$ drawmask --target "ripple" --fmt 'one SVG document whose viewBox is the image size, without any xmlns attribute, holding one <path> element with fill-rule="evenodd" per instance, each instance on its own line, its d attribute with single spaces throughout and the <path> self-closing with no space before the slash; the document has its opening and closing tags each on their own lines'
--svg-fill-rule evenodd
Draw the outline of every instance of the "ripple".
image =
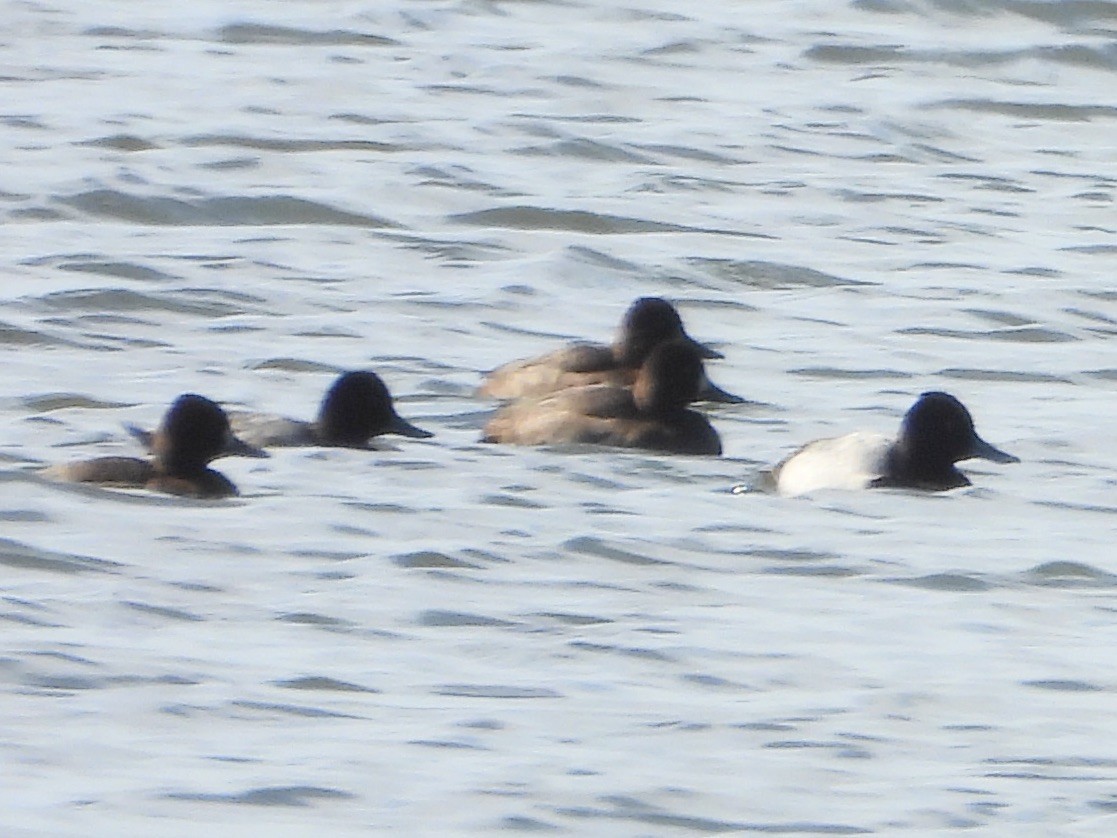
<svg viewBox="0 0 1117 838">
<path fill-rule="evenodd" d="M 987 99 L 947 99 L 927 106 L 1014 117 L 1065 122 L 1085 122 L 1098 117 L 1111 118 L 1117 117 L 1117 107 L 1096 105 L 1071 105 L 1059 103 L 1040 104 L 1036 103 L 998 101 Z"/>
<path fill-rule="evenodd" d="M 922 589 L 949 592 L 981 592 L 989 590 L 994 586 L 981 579 L 971 575 L 955 573 L 938 573 L 918 577 L 889 579 L 885 581 L 910 587 Z"/>
<path fill-rule="evenodd" d="M 371 228 L 393 228 L 399 225 L 377 216 L 342 211 L 317 202 L 285 195 L 271 195 L 259 197 L 224 197 L 202 198 L 192 201 L 163 197 L 144 197 L 107 189 L 99 189 L 59 199 L 60 203 L 92 216 L 149 225 L 186 226 L 262 226 L 317 225 Z"/>
<path fill-rule="evenodd" d="M 1080 339 L 1065 332 L 1039 327 L 1023 327 L 997 330 L 969 331 L 932 327 L 909 327 L 896 330 L 896 334 L 942 337 L 966 340 L 986 340 L 1025 343 L 1061 343 L 1078 341 Z"/>
<path fill-rule="evenodd" d="M 790 374 L 809 378 L 845 380 L 899 380 L 912 378 L 913 374 L 896 370 L 882 369 L 857 370 L 849 369 L 841 369 L 825 366 L 818 366 L 789 370 Z"/>
<path fill-rule="evenodd" d="M 573 552 L 635 565 L 661 565 L 669 563 L 655 558 L 635 553 L 612 546 L 593 536 L 580 536 L 568 540 L 562 545 L 564 549 Z"/>
<path fill-rule="evenodd" d="M 152 294 L 123 289 L 100 289 L 96 290 L 76 290 L 55 292 L 36 299 L 42 307 L 61 311 L 120 312 L 124 311 L 161 312 L 192 315 L 209 318 L 225 317 L 245 313 L 246 305 L 262 302 L 261 298 L 251 295 L 204 289 L 194 289 L 168 294 Z"/>
<path fill-rule="evenodd" d="M 335 365 L 298 358 L 284 357 L 276 357 L 249 364 L 248 369 L 257 370 L 276 370 L 285 372 L 304 373 L 341 373 L 341 368 Z"/>
<path fill-rule="evenodd" d="M 105 409 L 114 410 L 133 406 L 128 403 L 104 401 L 82 394 L 74 393 L 46 393 L 23 397 L 20 401 L 25 407 L 35 412 L 42 413 L 73 408 L 98 410 Z"/>
<path fill-rule="evenodd" d="M 434 551 L 420 551 L 393 556 L 391 560 L 400 567 L 416 569 L 481 569 L 482 565 L 465 561 Z"/>
<path fill-rule="evenodd" d="M 218 30 L 217 38 L 224 43 L 250 45 L 256 44 L 269 45 L 314 46 L 398 46 L 399 42 L 388 37 L 344 30 L 315 31 L 265 24 L 244 22 L 225 25 Z"/>
<path fill-rule="evenodd" d="M 1084 681 L 1069 679 L 1050 679 L 1044 680 L 1022 681 L 1022 685 L 1039 689 L 1063 692 L 1091 692 L 1104 691 L 1103 687 Z"/>
<path fill-rule="evenodd" d="M 0 345 L 19 346 L 75 346 L 73 342 L 54 337 L 40 331 L 22 328 L 8 323 L 0 322 Z"/>
<path fill-rule="evenodd" d="M 53 522 L 54 518 L 46 513 L 38 510 L 26 509 L 8 509 L 4 510 L 0 510 L 0 522 L 25 523 L 46 523 Z"/>
<path fill-rule="evenodd" d="M 353 622 L 320 614 L 309 612 L 291 612 L 278 615 L 275 619 L 280 622 L 323 627 L 334 629 L 352 630 L 358 627 Z"/>
<path fill-rule="evenodd" d="M 323 709 L 323 708 L 245 700 L 232 701 L 230 706 L 262 713 L 309 718 L 359 719 L 359 716 Z"/>
<path fill-rule="evenodd" d="M 550 508 L 545 504 L 541 504 L 519 495 L 502 493 L 500 494 L 488 494 L 481 497 L 478 502 L 492 506 L 505 507 L 536 510 Z"/>
<path fill-rule="evenodd" d="M 75 260 L 63 262 L 58 265 L 58 269 L 72 272 L 87 273 L 117 278 L 144 281 L 163 281 L 173 279 L 172 275 L 141 265 L 129 262 L 98 260 Z"/>
<path fill-rule="evenodd" d="M 765 823 L 724 821 L 700 816 L 674 813 L 627 796 L 615 795 L 601 798 L 606 807 L 561 807 L 555 810 L 558 814 L 569 817 L 592 820 L 624 820 L 660 828 L 705 833 L 742 832 L 754 832 L 776 834 L 850 835 L 869 834 L 872 830 L 838 824 L 791 821 L 787 822 Z"/>
<path fill-rule="evenodd" d="M 74 145 L 97 148 L 104 148 L 116 151 L 135 152 L 150 151 L 161 147 L 156 144 L 139 136 L 128 134 L 117 134 L 79 142 Z"/>
<path fill-rule="evenodd" d="M 164 618 L 170 620 L 186 622 L 203 622 L 205 618 L 180 609 L 163 606 L 157 606 L 145 603 L 133 601 L 123 601 L 121 605 L 143 613 Z"/>
<path fill-rule="evenodd" d="M 1111 573 L 1084 563 L 1061 560 L 1044 563 L 1033 568 L 1025 574 L 1026 581 L 1038 586 L 1057 588 L 1117 588 L 1117 575 Z"/>
<path fill-rule="evenodd" d="M 530 146 L 512 150 L 512 153 L 524 156 L 553 156 L 600 162 L 624 163 L 642 165 L 651 165 L 655 162 L 652 158 L 636 153 L 615 145 L 579 138 L 580 139 L 563 140 L 547 145 Z"/>
<path fill-rule="evenodd" d="M 5 538 L 0 538 L 0 565 L 12 568 L 67 574 L 74 574 L 86 572 L 111 573 L 122 566 L 115 562 L 91 557 L 53 552 L 37 548 Z"/>
<path fill-rule="evenodd" d="M 1034 383 L 1059 383 L 1068 384 L 1072 383 L 1070 379 L 1063 376 L 1034 372 L 969 368 L 950 368 L 941 370 L 938 374 L 944 377 L 959 380 Z"/>
<path fill-rule="evenodd" d="M 571 648 L 583 651 L 620 655 L 626 657 L 662 662 L 669 662 L 677 659 L 672 656 L 656 650 L 636 647 L 624 647 L 606 644 L 592 643 L 585 641 L 575 641 L 568 644 Z"/>
<path fill-rule="evenodd" d="M 434 688 L 433 693 L 437 695 L 471 698 L 517 699 L 561 698 L 563 694 L 548 688 L 498 685 L 462 684 L 452 684 Z"/>
<path fill-rule="evenodd" d="M 324 676 L 304 676 L 297 678 L 273 681 L 274 685 L 281 688 L 296 690 L 335 692 L 380 693 L 380 690 Z"/>
<path fill-rule="evenodd" d="M 453 215 L 448 220 L 464 225 L 525 230 L 551 230 L 606 235 L 678 232 L 701 233 L 717 233 L 725 235 L 753 235 L 735 231 L 702 229 L 635 218 L 602 214 L 578 210 L 563 210 L 520 205 Z"/>
<path fill-rule="evenodd" d="M 182 145 L 189 147 L 228 147 L 280 152 L 296 152 L 347 151 L 381 153 L 398 152 L 416 152 L 416 147 L 364 140 L 281 139 L 233 134 L 207 134 L 188 137 L 182 140 Z"/>
<path fill-rule="evenodd" d="M 766 290 L 777 290 L 801 287 L 823 288 L 873 285 L 867 282 L 839 277 L 806 267 L 761 261 L 745 261 L 724 259 L 690 258 L 684 262 L 719 279 Z"/>
<path fill-rule="evenodd" d="M 432 627 L 509 627 L 517 625 L 512 622 L 482 615 L 442 610 L 429 610 L 421 613 L 416 621 L 421 625 Z"/>
<path fill-rule="evenodd" d="M 276 786 L 272 787 L 262 787 L 235 794 L 202 793 L 188 792 L 169 792 L 163 795 L 166 799 L 182 801 L 264 806 L 308 807 L 315 801 L 355 799 L 356 795 L 340 790 L 314 786 Z"/>
</svg>

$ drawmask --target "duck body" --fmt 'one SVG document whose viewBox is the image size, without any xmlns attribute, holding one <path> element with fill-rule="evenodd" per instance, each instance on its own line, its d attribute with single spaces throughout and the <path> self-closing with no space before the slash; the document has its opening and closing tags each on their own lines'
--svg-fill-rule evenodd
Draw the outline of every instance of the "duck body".
<svg viewBox="0 0 1117 838">
<path fill-rule="evenodd" d="M 69 463 L 47 469 L 46 475 L 56 479 L 121 488 L 138 488 L 194 498 L 219 498 L 238 495 L 237 488 L 228 478 L 207 466 L 212 460 L 228 455 L 267 457 L 266 453 L 246 444 L 232 433 L 226 414 L 215 402 L 195 394 L 183 394 L 170 406 L 157 432 L 144 434 L 152 455 L 150 459 L 110 456 Z"/>
<path fill-rule="evenodd" d="M 311 446 L 367 448 L 373 437 L 385 434 L 396 434 L 412 438 L 430 438 L 433 434 L 410 423 L 397 413 L 388 388 L 376 373 L 369 371 L 350 371 L 339 376 L 324 395 L 315 421 L 304 421 L 266 414 L 250 413 L 234 413 L 231 418 L 232 427 L 241 438 L 253 445 L 261 447 L 284 447 Z"/>
<path fill-rule="evenodd" d="M 633 385 L 643 362 L 658 344 L 678 340 L 690 343 L 703 358 L 721 358 L 721 354 L 701 344 L 686 334 L 680 317 L 674 306 L 661 298 L 639 298 L 627 310 L 613 345 L 578 342 L 534 358 L 510 362 L 488 373 L 477 392 L 480 396 L 504 400 L 538 397 L 569 388 L 600 384 L 624 387 Z M 704 377 L 698 399 L 738 404 L 742 399 L 723 390 Z"/>
<path fill-rule="evenodd" d="M 569 388 L 538 398 L 523 399 L 502 407 L 486 426 L 482 441 L 526 445 L 584 443 L 686 454 L 719 455 L 722 449 L 718 434 L 703 415 L 686 407 L 697 393 L 702 374 L 701 361 L 696 350 L 681 340 L 658 347 L 649 357 L 631 388 L 607 384 L 598 384 Z"/>
<path fill-rule="evenodd" d="M 810 442 L 772 469 L 770 478 L 779 494 L 794 496 L 825 489 L 900 488 L 928 491 L 941 491 L 971 485 L 969 478 L 956 468 L 956 463 L 971 458 L 981 458 L 1000 463 L 1020 462 L 1018 458 L 993 446 L 977 435 L 971 415 L 960 401 L 945 392 L 927 392 L 921 396 L 904 417 L 897 437 L 861 432 Z"/>
</svg>

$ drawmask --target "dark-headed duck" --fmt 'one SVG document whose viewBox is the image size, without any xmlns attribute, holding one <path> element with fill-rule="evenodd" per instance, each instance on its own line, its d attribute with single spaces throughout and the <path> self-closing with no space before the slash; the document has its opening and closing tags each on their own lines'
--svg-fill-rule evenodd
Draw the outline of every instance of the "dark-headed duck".
<svg viewBox="0 0 1117 838">
<path fill-rule="evenodd" d="M 704 376 L 701 355 L 693 342 L 678 340 L 656 345 L 642 365 L 632 387 L 599 384 L 565 389 L 537 399 L 524 399 L 505 406 L 486 424 L 483 441 L 526 445 L 584 443 L 647 449 L 672 453 L 715 455 L 721 454 L 721 444 L 717 433 L 703 415 L 687 408 L 697 398 Z"/>
<path fill-rule="evenodd" d="M 893 438 L 880 434 L 859 432 L 809 443 L 774 468 L 771 473 L 771 481 L 779 493 L 792 496 L 823 489 L 854 489 L 890 487 L 938 491 L 971 485 L 971 481 L 955 467 L 955 463 L 972 458 L 982 458 L 1000 463 L 1020 462 L 1018 458 L 995 447 L 978 436 L 970 413 L 958 399 L 944 392 L 927 392 L 911 407 L 903 419 L 898 437 Z"/>
<path fill-rule="evenodd" d="M 416 439 L 431 438 L 433 434 L 410 423 L 396 412 L 389 390 L 378 375 L 370 371 L 349 371 L 339 376 L 324 396 L 315 421 L 310 422 L 252 413 L 234 413 L 230 419 L 237 434 L 253 445 L 264 447 L 316 446 L 367 448 L 372 437 L 384 434 L 396 434 Z"/>
<path fill-rule="evenodd" d="M 613 345 L 576 343 L 535 358 L 508 363 L 489 373 L 477 391 L 478 395 L 505 400 L 541 396 L 567 388 L 593 384 L 632 385 L 642 364 L 657 345 L 674 339 L 689 343 L 704 358 L 723 358 L 721 354 L 697 342 L 686 333 L 678 311 L 670 302 L 658 297 L 644 297 L 636 300 L 625 313 Z M 703 373 L 698 400 L 739 403 L 744 400 L 717 387 Z"/>
<path fill-rule="evenodd" d="M 51 467 L 45 473 L 57 479 L 125 488 L 140 488 L 197 498 L 220 498 L 238 494 L 236 486 L 223 475 L 207 466 L 212 460 L 228 455 L 267 457 L 266 453 L 245 443 L 233 434 L 227 416 L 220 406 L 200 395 L 185 394 L 178 397 L 166 413 L 158 430 L 149 436 L 151 459 L 113 456 L 103 457 Z"/>
</svg>

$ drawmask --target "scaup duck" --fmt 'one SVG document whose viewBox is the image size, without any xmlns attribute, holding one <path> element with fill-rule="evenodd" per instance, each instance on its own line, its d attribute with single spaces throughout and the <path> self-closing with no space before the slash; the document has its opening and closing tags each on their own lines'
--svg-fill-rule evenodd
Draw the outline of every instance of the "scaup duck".
<svg viewBox="0 0 1117 838">
<path fill-rule="evenodd" d="M 686 454 L 720 455 L 722 449 L 718 434 L 703 415 L 687 408 L 697 398 L 704 373 L 699 351 L 692 341 L 675 340 L 655 346 L 644 362 L 631 388 L 606 384 L 569 388 L 535 399 L 524 399 L 504 406 L 486 425 L 482 441 L 528 445 L 586 443 Z"/>
<path fill-rule="evenodd" d="M 679 313 L 671 303 L 659 297 L 642 297 L 633 302 L 624 315 L 616 338 L 612 344 L 576 343 L 535 358 L 508 363 L 489 373 L 477 391 L 480 396 L 505 400 L 541 396 L 567 388 L 593 384 L 632 385 L 642 364 L 656 345 L 672 340 L 680 340 L 690 344 L 704 359 L 724 358 L 722 354 L 696 341 L 686 333 Z M 717 387 L 703 374 L 698 400 L 740 404 L 744 400 Z"/>
<path fill-rule="evenodd" d="M 977 435 L 971 414 L 957 398 L 944 392 L 926 392 L 921 395 L 902 420 L 898 437 L 862 432 L 810 442 L 771 470 L 770 480 L 780 494 L 793 496 L 827 488 L 850 489 L 889 487 L 939 491 L 971 485 L 971 481 L 955 467 L 955 463 L 972 458 L 982 458 L 1000 463 L 1020 462 L 1018 458 L 995 447 Z"/>
<path fill-rule="evenodd" d="M 266 452 L 249 445 L 234 435 L 225 412 L 215 402 L 196 394 L 185 394 L 178 397 L 166 413 L 158 430 L 147 436 L 152 456 L 148 459 L 114 456 L 103 457 L 56 466 L 46 470 L 47 476 L 57 479 L 125 488 L 141 488 L 194 498 L 220 498 L 238 494 L 235 485 L 223 475 L 207 467 L 212 460 L 228 455 L 267 457 Z"/>
<path fill-rule="evenodd" d="M 231 417 L 232 426 L 237 434 L 251 444 L 262 447 L 322 446 L 330 447 L 367 448 L 372 437 L 384 434 L 395 434 L 418 439 L 431 438 L 433 434 L 410 423 L 396 412 L 390 392 L 380 377 L 372 371 L 348 371 L 338 377 L 323 398 L 316 419 L 312 422 L 254 413 L 234 413 Z"/>
</svg>

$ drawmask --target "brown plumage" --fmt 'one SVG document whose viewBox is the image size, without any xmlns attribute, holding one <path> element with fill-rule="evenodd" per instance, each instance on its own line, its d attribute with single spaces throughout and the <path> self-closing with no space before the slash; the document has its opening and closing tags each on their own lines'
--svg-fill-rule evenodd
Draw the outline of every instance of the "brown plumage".
<svg viewBox="0 0 1117 838">
<path fill-rule="evenodd" d="M 504 407 L 486 425 L 483 441 L 526 445 L 584 443 L 647 449 L 672 453 L 719 455 L 722 446 L 717 433 L 703 415 L 687 408 L 697 395 L 703 376 L 702 363 L 698 352 L 691 343 L 679 340 L 662 344 L 653 350 L 641 368 L 631 389 L 607 384 L 597 384 L 566 389 L 540 398 L 520 400 Z"/>
<path fill-rule="evenodd" d="M 50 478 L 122 488 L 140 488 L 196 498 L 219 498 L 237 494 L 237 488 L 225 476 L 209 468 L 209 462 L 226 454 L 266 457 L 266 453 L 247 445 L 232 434 L 226 414 L 218 405 L 206 398 L 195 394 L 184 394 L 173 403 L 156 432 L 147 436 L 152 454 L 151 459 L 114 456 L 103 457 L 51 467 L 44 472 Z"/>
<path fill-rule="evenodd" d="M 579 342 L 537 357 L 508 363 L 489 373 L 477 391 L 480 396 L 502 399 L 537 397 L 568 388 L 602 384 L 626 387 L 634 383 L 641 365 L 656 346 L 672 340 L 690 343 L 704 358 L 721 358 L 721 354 L 702 345 L 687 335 L 677 310 L 666 300 L 651 297 L 637 299 L 626 312 L 614 342 L 610 345 Z M 743 400 L 718 388 L 703 376 L 698 399 L 735 403 Z"/>
</svg>

